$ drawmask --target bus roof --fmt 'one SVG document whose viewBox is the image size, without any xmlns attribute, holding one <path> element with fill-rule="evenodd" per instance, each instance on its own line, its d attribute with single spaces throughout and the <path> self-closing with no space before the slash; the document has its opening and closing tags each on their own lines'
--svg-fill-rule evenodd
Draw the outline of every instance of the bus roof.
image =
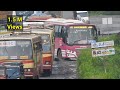
<svg viewBox="0 0 120 90">
<path fill-rule="evenodd" d="M 44 15 L 42 16 L 31 16 L 25 21 L 44 21 L 53 17 L 50 15 Z"/>
<path fill-rule="evenodd" d="M 29 33 L 39 33 L 43 34 L 41 33 L 46 34 L 50 34 L 54 31 L 50 29 L 29 29 Z M 23 31 L 23 33 L 24 33 L 24 32 Z"/>
<path fill-rule="evenodd" d="M 79 24 L 77 23 L 82 24 L 85 22 L 79 20 L 69 19 L 60 19 L 62 20 L 58 20 L 52 21 L 48 20 L 45 22 L 45 26 L 56 25 L 56 24 L 59 25 L 64 25 L 75 24 Z"/>
<path fill-rule="evenodd" d="M 42 19 L 44 20 L 40 19 L 28 19 L 30 20 L 26 20 L 26 22 L 44 22 L 48 19 Z"/>
<path fill-rule="evenodd" d="M 26 35 L 27 34 L 32 34 L 36 35 L 37 33 L 40 34 L 50 34 L 51 35 L 53 31 L 54 30 L 48 29 L 30 29 L 26 30 L 22 32 L 14 32 L 14 34 L 24 35 L 22 34 Z"/>
<path fill-rule="evenodd" d="M 54 18 L 46 20 L 46 22 L 54 22 L 67 23 L 76 23 L 74 22 L 78 23 L 76 22 L 80 23 L 84 23 L 82 21 L 78 20 L 70 19 L 58 18 Z"/>
<path fill-rule="evenodd" d="M 52 21 L 50 22 L 59 21 L 63 21 L 67 19 L 61 18 L 52 18 L 45 21 Z"/>
<path fill-rule="evenodd" d="M 94 24 L 90 24 L 82 23 L 54 23 L 54 25 L 58 25 L 69 26 L 73 26 L 84 25 L 88 25 L 86 26 L 90 25 L 95 26 Z"/>
<path fill-rule="evenodd" d="M 13 35 L 15 34 L 12 35 L 8 37 L 0 38 L 0 40 L 14 40 L 12 39 L 17 40 L 22 40 L 20 39 L 27 40 L 28 39 L 33 40 L 39 38 L 37 37 L 41 38 L 40 37 L 39 35 L 18 35 L 20 34 L 16 35 L 17 34 Z"/>
<path fill-rule="evenodd" d="M 37 24 L 44 25 L 44 22 L 36 22 L 30 21 L 28 22 L 23 22 L 23 26 L 27 26 L 31 24 Z"/>
<path fill-rule="evenodd" d="M 78 13 L 89 12 L 87 11 L 75 11 Z"/>
<path fill-rule="evenodd" d="M 31 33 L 35 33 L 44 34 L 50 34 L 54 31 L 53 30 L 47 29 L 33 29 L 32 28 Z"/>
</svg>

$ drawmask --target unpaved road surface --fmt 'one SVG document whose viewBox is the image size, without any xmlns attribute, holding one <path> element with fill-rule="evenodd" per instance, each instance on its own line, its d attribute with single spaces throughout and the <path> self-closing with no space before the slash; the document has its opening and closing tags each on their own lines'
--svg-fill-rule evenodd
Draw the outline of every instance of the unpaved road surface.
<svg viewBox="0 0 120 90">
<path fill-rule="evenodd" d="M 78 67 L 76 67 L 77 65 L 76 61 L 69 61 L 65 60 L 61 60 L 59 61 L 55 61 L 53 62 L 53 66 L 52 75 L 48 77 L 41 77 L 38 79 L 78 79 L 77 76 L 76 68 Z"/>
</svg>

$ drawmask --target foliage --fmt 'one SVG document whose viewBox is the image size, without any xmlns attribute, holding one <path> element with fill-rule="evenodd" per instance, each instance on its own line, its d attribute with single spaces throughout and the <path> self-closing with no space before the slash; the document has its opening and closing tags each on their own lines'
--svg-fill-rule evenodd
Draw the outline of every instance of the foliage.
<svg viewBox="0 0 120 90">
<path fill-rule="evenodd" d="M 115 51 L 115 55 L 111 55 L 102 57 L 92 57 L 91 48 L 81 50 L 81 52 L 77 61 L 77 67 L 78 67 L 77 69 L 79 77 L 79 78 L 84 79 L 119 79 L 120 77 L 120 57 L 119 59 L 120 51 L 120 42 L 119 44 L 120 39 L 119 39 L 120 37 L 117 35 L 110 35 L 105 37 L 101 37 L 100 36 L 99 41 L 105 41 L 114 40 L 115 46 L 114 45 Z"/>
</svg>

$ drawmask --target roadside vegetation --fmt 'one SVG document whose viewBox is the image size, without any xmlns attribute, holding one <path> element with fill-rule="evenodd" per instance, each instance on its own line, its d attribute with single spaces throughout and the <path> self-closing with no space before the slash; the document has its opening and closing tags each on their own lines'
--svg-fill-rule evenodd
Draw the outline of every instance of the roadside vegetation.
<svg viewBox="0 0 120 90">
<path fill-rule="evenodd" d="M 114 44 L 115 51 L 115 55 L 111 55 L 102 57 L 92 57 L 92 49 L 90 48 L 81 50 L 80 56 L 79 57 L 77 61 L 77 67 L 78 75 L 80 79 L 120 79 L 120 57 L 119 59 L 120 53 L 120 35 L 108 35 L 110 36 L 100 37 L 99 36 L 99 41 L 105 41 L 114 40 L 115 46 Z"/>
</svg>

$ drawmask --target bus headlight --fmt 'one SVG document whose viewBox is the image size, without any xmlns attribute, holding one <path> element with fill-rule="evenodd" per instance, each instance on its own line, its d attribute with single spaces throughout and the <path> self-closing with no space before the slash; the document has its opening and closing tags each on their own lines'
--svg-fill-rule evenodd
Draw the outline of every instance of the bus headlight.
<svg viewBox="0 0 120 90">
<path fill-rule="evenodd" d="M 16 78 L 19 79 L 21 78 Z"/>
<path fill-rule="evenodd" d="M 28 71 L 31 71 L 29 68 Z"/>
<path fill-rule="evenodd" d="M 31 68 L 26 68 L 25 67 L 24 72 L 33 72 L 33 69 Z"/>
</svg>

